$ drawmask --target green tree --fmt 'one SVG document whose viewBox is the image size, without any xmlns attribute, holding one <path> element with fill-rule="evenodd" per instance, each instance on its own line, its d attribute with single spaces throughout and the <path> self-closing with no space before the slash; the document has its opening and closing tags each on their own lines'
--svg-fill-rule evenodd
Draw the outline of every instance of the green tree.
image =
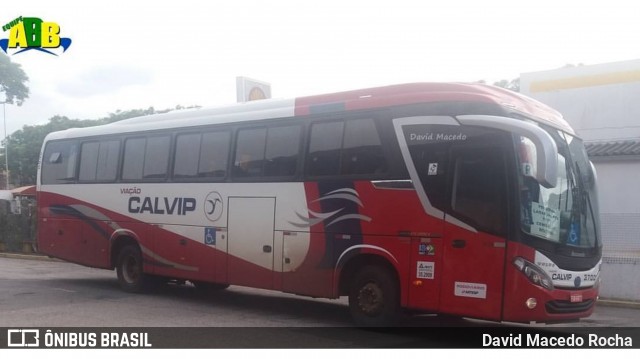
<svg viewBox="0 0 640 359">
<path fill-rule="evenodd" d="M 9 158 L 9 167 L 11 170 L 11 183 L 17 186 L 35 184 L 37 166 L 41 145 L 46 135 L 51 132 L 58 131 L 74 127 L 86 127 L 89 123 L 86 124 L 79 120 L 73 120 L 63 116 L 53 116 L 46 125 L 26 126 L 10 135 L 7 139 L 11 154 Z"/>
<path fill-rule="evenodd" d="M 22 70 L 21 65 L 11 62 L 8 56 L 0 53 L 0 92 L 4 93 L 4 102 L 11 104 L 16 103 L 19 107 L 29 96 L 29 89 L 26 85 L 28 78 L 24 71 Z"/>
</svg>

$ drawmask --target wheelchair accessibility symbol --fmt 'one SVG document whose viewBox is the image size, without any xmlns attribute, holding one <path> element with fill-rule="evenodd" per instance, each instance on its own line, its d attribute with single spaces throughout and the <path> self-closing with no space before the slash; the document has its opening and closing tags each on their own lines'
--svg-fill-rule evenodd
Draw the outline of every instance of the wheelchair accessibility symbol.
<svg viewBox="0 0 640 359">
<path fill-rule="evenodd" d="M 216 243 L 216 228 L 214 227 L 205 227 L 205 235 L 204 233 L 205 238 L 204 242 L 208 245 L 215 245 Z"/>
<path fill-rule="evenodd" d="M 573 245 L 578 245 L 580 241 L 580 229 L 576 223 L 572 223 L 570 227 L 570 231 L 569 233 L 567 243 Z"/>
</svg>

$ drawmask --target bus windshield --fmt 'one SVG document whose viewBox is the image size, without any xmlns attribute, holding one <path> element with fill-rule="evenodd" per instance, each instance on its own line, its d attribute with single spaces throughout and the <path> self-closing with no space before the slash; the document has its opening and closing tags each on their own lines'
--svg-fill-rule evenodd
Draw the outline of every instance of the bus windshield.
<svg viewBox="0 0 640 359">
<path fill-rule="evenodd" d="M 535 175 L 536 151 L 532 141 L 525 137 L 515 136 L 516 145 L 518 149 L 518 157 L 520 164 L 521 226 L 524 232 L 530 235 L 559 245 L 577 248 L 590 249 L 600 246 L 598 235 L 598 209 L 595 173 L 589 161 L 582 141 L 578 138 L 558 130 L 550 128 L 544 128 L 555 141 L 558 149 L 558 156 L 557 185 L 552 188 L 546 188 L 533 179 Z"/>
</svg>

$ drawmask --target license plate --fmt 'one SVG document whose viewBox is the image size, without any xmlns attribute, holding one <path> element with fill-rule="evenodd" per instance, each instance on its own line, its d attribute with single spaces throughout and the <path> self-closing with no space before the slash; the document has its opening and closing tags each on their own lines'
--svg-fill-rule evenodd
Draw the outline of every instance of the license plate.
<svg viewBox="0 0 640 359">
<path fill-rule="evenodd" d="M 583 302 L 583 298 L 582 294 L 572 294 L 570 298 L 570 301 L 573 303 Z"/>
</svg>

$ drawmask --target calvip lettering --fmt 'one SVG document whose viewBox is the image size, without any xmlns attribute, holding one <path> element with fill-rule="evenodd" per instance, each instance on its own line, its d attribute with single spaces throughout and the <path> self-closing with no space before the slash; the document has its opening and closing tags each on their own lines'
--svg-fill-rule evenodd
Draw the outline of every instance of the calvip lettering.
<svg viewBox="0 0 640 359">
<path fill-rule="evenodd" d="M 556 273 L 552 274 L 552 280 L 555 280 L 568 281 L 572 279 L 572 274 L 566 273 Z"/>
<path fill-rule="evenodd" d="M 175 214 L 180 215 L 184 215 L 195 210 L 196 208 L 196 198 L 187 198 L 177 197 L 173 198 L 165 197 L 146 197 L 142 198 L 137 196 L 133 196 L 129 198 L 128 205 L 128 209 L 129 213 L 138 213 L 142 214 L 146 213 L 155 214 L 165 214 L 170 215 Z"/>
</svg>

